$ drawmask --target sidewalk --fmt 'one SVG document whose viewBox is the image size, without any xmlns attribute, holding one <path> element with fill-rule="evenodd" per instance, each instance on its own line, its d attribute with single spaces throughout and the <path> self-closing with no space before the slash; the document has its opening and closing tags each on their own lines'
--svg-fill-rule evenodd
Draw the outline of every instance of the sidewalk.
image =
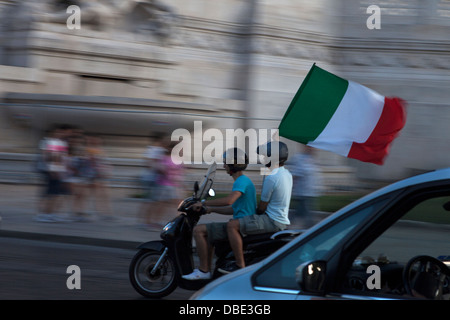
<svg viewBox="0 0 450 320">
<path fill-rule="evenodd" d="M 59 242 L 134 249 L 138 245 L 143 242 L 160 239 L 160 232 L 145 230 L 140 226 L 141 222 L 137 217 L 142 200 L 130 198 L 131 194 L 139 192 L 139 190 L 127 188 L 109 188 L 114 220 L 108 221 L 97 216 L 90 205 L 92 215 L 89 222 L 78 222 L 74 221 L 47 223 L 35 221 L 41 187 L 37 185 L 13 184 L 0 184 L 0 237 L 8 237 Z M 229 217 L 215 214 L 203 216 L 200 223 L 205 223 L 213 221 L 228 221 Z M 68 210 L 64 204 L 60 214 L 64 217 L 70 217 Z M 176 216 L 176 212 L 172 215 L 167 214 L 167 222 Z"/>
</svg>

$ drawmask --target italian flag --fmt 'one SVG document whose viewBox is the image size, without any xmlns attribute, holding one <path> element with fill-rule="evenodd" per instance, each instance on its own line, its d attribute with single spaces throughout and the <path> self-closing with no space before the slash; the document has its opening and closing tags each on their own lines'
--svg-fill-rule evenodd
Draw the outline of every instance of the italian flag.
<svg viewBox="0 0 450 320">
<path fill-rule="evenodd" d="M 279 126 L 279 135 L 292 140 L 317 148 L 333 152 L 347 157 L 381 165 L 388 153 L 390 144 L 397 136 L 405 124 L 406 116 L 404 101 L 396 97 L 390 98 L 385 97 L 370 89 L 357 83 L 343 79 L 320 68 L 314 64 L 310 70 L 288 108 Z"/>
</svg>

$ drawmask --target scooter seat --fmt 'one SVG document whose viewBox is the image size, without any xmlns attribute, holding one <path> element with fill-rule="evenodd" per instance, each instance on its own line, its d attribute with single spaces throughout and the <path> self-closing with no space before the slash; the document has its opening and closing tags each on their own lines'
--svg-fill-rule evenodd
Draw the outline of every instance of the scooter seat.
<svg viewBox="0 0 450 320">
<path fill-rule="evenodd" d="M 275 234 L 272 232 L 270 233 L 265 233 L 250 235 L 243 237 L 243 243 L 244 245 L 252 243 L 259 242 L 267 240 L 270 240 L 272 235 Z"/>
<path fill-rule="evenodd" d="M 263 233 L 259 234 L 249 235 L 243 237 L 243 244 L 245 247 L 245 245 L 257 242 L 266 241 L 271 239 L 271 236 L 275 233 Z M 224 240 L 218 240 L 215 242 L 215 246 L 225 246 L 229 244 L 229 243 L 228 239 Z"/>
</svg>

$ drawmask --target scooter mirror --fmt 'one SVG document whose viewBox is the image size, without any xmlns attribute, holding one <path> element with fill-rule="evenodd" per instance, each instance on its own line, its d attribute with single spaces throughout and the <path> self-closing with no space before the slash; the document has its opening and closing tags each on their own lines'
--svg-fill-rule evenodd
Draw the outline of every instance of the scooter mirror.
<svg viewBox="0 0 450 320">
<path fill-rule="evenodd" d="M 199 185 L 197 181 L 195 181 L 194 186 L 194 194 L 196 195 L 199 190 Z"/>
</svg>

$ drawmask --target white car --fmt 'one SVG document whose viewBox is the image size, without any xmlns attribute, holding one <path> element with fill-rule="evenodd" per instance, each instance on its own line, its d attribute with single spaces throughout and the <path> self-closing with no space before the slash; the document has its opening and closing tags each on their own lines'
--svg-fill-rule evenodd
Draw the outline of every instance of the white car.
<svg viewBox="0 0 450 320">
<path fill-rule="evenodd" d="M 376 191 L 343 208 L 296 238 L 263 261 L 215 280 L 192 296 L 192 300 L 279 300 L 346 299 L 450 299 L 450 168 L 427 173 L 403 180 Z"/>
</svg>

